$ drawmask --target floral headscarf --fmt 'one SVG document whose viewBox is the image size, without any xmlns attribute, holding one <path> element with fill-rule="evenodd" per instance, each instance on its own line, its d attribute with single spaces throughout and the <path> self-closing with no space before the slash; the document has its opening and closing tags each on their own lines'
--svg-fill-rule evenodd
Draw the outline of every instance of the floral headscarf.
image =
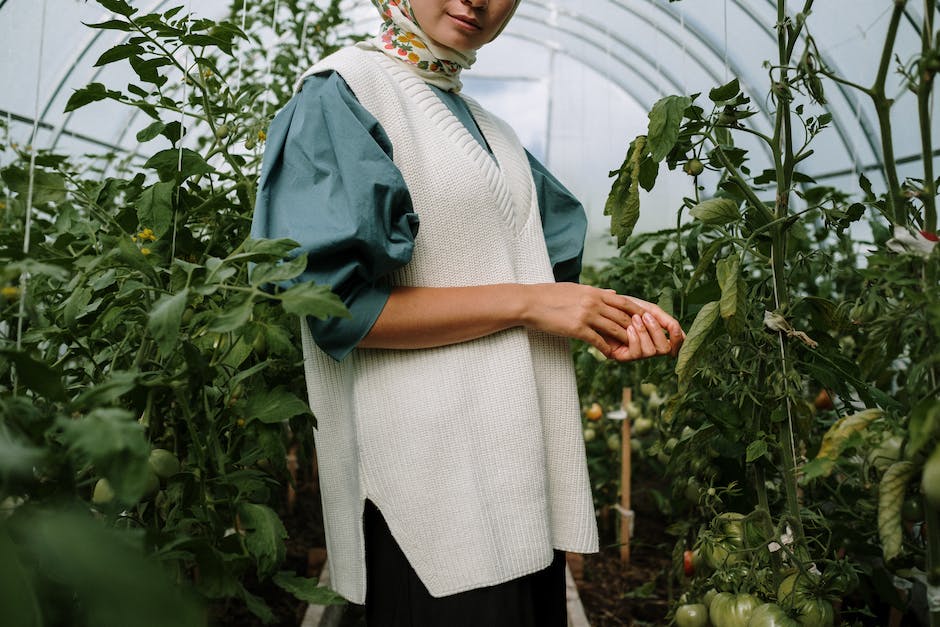
<svg viewBox="0 0 940 627">
<path fill-rule="evenodd" d="M 459 76 L 462 70 L 471 66 L 477 57 L 475 51 L 461 51 L 435 44 L 421 29 L 414 17 L 409 0 L 372 0 L 384 20 L 379 35 L 364 43 L 366 47 L 373 48 L 409 64 L 415 72 L 427 82 L 449 91 L 459 91 L 462 85 Z M 512 12 L 505 21 L 508 22 Z"/>
</svg>

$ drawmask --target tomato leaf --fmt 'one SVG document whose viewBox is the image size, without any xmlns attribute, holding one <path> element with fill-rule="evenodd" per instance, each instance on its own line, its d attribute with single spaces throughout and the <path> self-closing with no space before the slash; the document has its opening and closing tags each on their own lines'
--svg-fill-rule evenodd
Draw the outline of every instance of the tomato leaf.
<svg viewBox="0 0 940 627">
<path fill-rule="evenodd" d="M 144 52 L 143 47 L 137 44 L 119 44 L 106 51 L 102 54 L 94 65 L 94 67 L 100 67 L 118 61 L 126 59 L 134 55 L 140 54 Z"/>
<path fill-rule="evenodd" d="M 719 103 L 733 99 L 738 94 L 740 90 L 739 82 L 738 78 L 735 78 L 724 85 L 711 89 L 709 93 L 709 99 L 715 103 Z"/>
<path fill-rule="evenodd" d="M 303 272 L 307 267 L 307 254 L 301 254 L 291 260 L 281 263 L 262 263 L 257 265 L 251 273 L 250 281 L 255 287 L 263 284 L 276 283 L 295 278 Z"/>
<path fill-rule="evenodd" d="M 746 462 L 749 463 L 754 461 L 766 455 L 768 451 L 768 446 L 766 441 L 762 439 L 751 442 L 748 446 L 746 452 Z"/>
<path fill-rule="evenodd" d="M 140 377 L 139 372 L 118 370 L 109 374 L 107 378 L 99 384 L 84 390 L 73 402 L 73 408 L 79 409 L 96 405 L 107 405 L 115 402 L 123 395 L 135 389 L 138 385 Z"/>
<path fill-rule="evenodd" d="M 195 175 L 211 174 L 216 171 L 197 152 L 184 147 L 181 152 L 177 149 L 168 149 L 158 152 L 145 163 L 145 167 L 155 169 L 162 181 L 167 181 L 182 180 Z"/>
<path fill-rule="evenodd" d="M 721 225 L 730 223 L 740 219 L 740 214 L 737 202 L 729 198 L 719 197 L 704 200 L 696 205 L 690 210 L 690 214 L 695 218 L 706 224 L 713 225 Z"/>
<path fill-rule="evenodd" d="M 342 301 L 337 295 L 331 292 L 329 286 L 316 285 L 312 282 L 305 282 L 294 286 L 276 296 L 280 299 L 285 312 L 302 316 L 312 316 L 322 320 L 331 316 L 340 317 L 351 317 Z"/>
<path fill-rule="evenodd" d="M 64 178 L 59 173 L 36 169 L 33 173 L 32 186 L 32 201 L 34 206 L 42 206 L 51 202 L 59 204 L 64 203 L 66 199 L 67 190 Z M 10 190 L 16 192 L 25 201 L 30 191 L 30 176 L 28 170 L 11 165 L 3 169 L 2 176 L 3 181 L 9 186 Z"/>
<path fill-rule="evenodd" d="M 147 440 L 144 428 L 129 411 L 117 408 L 99 408 L 80 418 L 60 418 L 58 424 L 62 431 L 62 440 L 81 461 L 90 461 L 101 475 L 108 479 L 118 498 L 125 503 L 136 503 L 143 495 L 148 481 L 150 445 Z"/>
<path fill-rule="evenodd" d="M 158 120 L 152 123 L 137 133 L 136 136 L 137 141 L 143 143 L 151 140 L 157 137 L 165 129 L 166 125 L 164 122 Z"/>
<path fill-rule="evenodd" d="M 712 242 L 703 252 L 685 288 L 686 293 L 691 292 L 697 281 L 707 270 L 711 265 L 713 259 L 723 246 L 727 243 L 728 239 L 722 238 Z"/>
<path fill-rule="evenodd" d="M 98 0 L 96 1 L 106 9 L 123 16 L 128 17 L 137 12 L 137 9 L 133 8 L 124 0 Z"/>
<path fill-rule="evenodd" d="M 148 329 L 157 343 L 160 350 L 163 354 L 167 354 L 174 348 L 178 336 L 182 318 L 189 294 L 189 289 L 185 288 L 175 294 L 165 294 L 155 303 L 149 315 L 148 324 Z"/>
<path fill-rule="evenodd" d="M 76 90 L 69 99 L 63 112 L 70 112 L 86 105 L 92 102 L 103 100 L 109 98 L 119 100 L 121 96 L 120 92 L 106 89 L 104 85 L 100 83 L 91 83 L 86 87 Z"/>
<path fill-rule="evenodd" d="M 257 561 L 259 575 L 263 577 L 270 575 L 286 555 L 284 540 L 287 536 L 287 532 L 277 514 L 270 508 L 264 505 L 252 503 L 240 503 L 238 510 L 239 524 L 245 532 L 245 545 L 247 550 Z"/>
<path fill-rule="evenodd" d="M 123 31 L 124 32 L 129 32 L 133 30 L 132 24 L 123 20 L 113 19 L 97 23 L 82 23 L 87 27 L 92 28 Z"/>
<path fill-rule="evenodd" d="M 248 399 L 245 408 L 246 420 L 254 419 L 266 423 L 277 423 L 285 421 L 296 415 L 305 414 L 310 414 L 309 405 L 292 393 L 281 387 L 270 390 L 259 391 Z"/>
<path fill-rule="evenodd" d="M 940 433 L 940 401 L 928 398 L 917 404 L 910 413 L 909 429 L 908 456 L 916 455 L 932 438 L 935 434 Z"/>
<path fill-rule="evenodd" d="M 254 299 L 250 297 L 235 305 L 229 305 L 225 311 L 217 316 L 212 322 L 209 327 L 209 331 L 221 333 L 233 331 L 243 327 L 248 321 L 254 309 Z"/>
<path fill-rule="evenodd" d="M 712 301 L 703 306 L 696 316 L 687 335 L 678 355 L 675 371 L 681 385 L 688 382 L 694 359 L 704 345 L 705 341 L 718 317 L 720 304 L 716 301 Z"/>
<path fill-rule="evenodd" d="M 66 393 L 62 378 L 62 374 L 56 369 L 44 362 L 35 359 L 25 352 L 11 349 L 0 349 L 0 355 L 7 359 L 15 366 L 19 382 L 39 396 L 55 401 L 66 401 Z"/>
<path fill-rule="evenodd" d="M 649 114 L 649 121 L 647 139 L 651 158 L 655 162 L 662 161 L 674 147 L 678 139 L 681 124 L 685 110 L 692 102 L 691 97 L 670 95 L 661 99 L 654 104 Z"/>
<path fill-rule="evenodd" d="M 742 294 L 739 288 L 742 287 L 740 279 L 740 260 L 737 254 L 732 254 L 716 263 L 716 273 L 721 291 L 720 306 L 720 316 L 726 320 L 735 316 Z"/>
<path fill-rule="evenodd" d="M 870 423 L 882 417 L 884 413 L 881 409 L 870 408 L 839 419 L 832 425 L 824 436 L 820 449 L 816 457 L 822 459 L 837 460 L 841 454 L 849 437 L 864 430 Z"/>
<path fill-rule="evenodd" d="M 638 219 L 640 208 L 639 191 L 640 165 L 649 155 L 646 137 L 641 135 L 635 138 L 631 143 L 624 161 L 620 169 L 610 174 L 616 177 L 605 204 L 604 214 L 611 217 L 611 234 L 617 237 L 618 246 L 623 246 L 632 233 Z"/>
<path fill-rule="evenodd" d="M 147 188 L 142 192 L 137 205 L 137 214 L 140 228 L 150 228 L 156 238 L 162 238 L 172 227 L 173 215 L 172 197 L 175 186 L 173 182 L 159 182 Z"/>
<path fill-rule="evenodd" d="M 345 599 L 325 586 L 319 586 L 317 578 L 307 578 L 299 577 L 289 571 L 281 571 L 274 575 L 273 580 L 276 585 L 289 592 L 299 599 L 312 604 L 323 605 L 345 605 Z"/>
<path fill-rule="evenodd" d="M 914 465 L 908 461 L 900 461 L 894 463 L 886 470 L 879 487 L 878 504 L 878 529 L 885 561 L 889 561 L 900 554 L 902 546 L 901 508 L 905 496 L 907 484 L 914 472 Z"/>
</svg>

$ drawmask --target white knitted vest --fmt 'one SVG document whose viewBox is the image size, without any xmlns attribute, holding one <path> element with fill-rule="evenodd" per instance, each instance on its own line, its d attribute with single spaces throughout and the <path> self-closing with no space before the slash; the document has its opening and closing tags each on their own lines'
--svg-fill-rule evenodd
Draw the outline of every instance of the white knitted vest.
<svg viewBox="0 0 940 627">
<path fill-rule="evenodd" d="M 542 569 L 552 561 L 552 548 L 580 552 L 596 552 L 598 540 L 579 418 L 579 406 L 568 340 L 518 327 L 468 342 L 426 350 L 357 349 L 338 363 L 317 348 L 306 324 L 301 324 L 310 404 L 318 420 L 316 439 L 332 586 L 352 602 L 363 603 L 366 583 L 361 518 L 366 497 L 378 506 L 411 565 L 434 597 L 499 583 Z M 407 185 L 421 223 L 411 262 L 393 276 L 392 284 L 433 287 L 554 281 L 544 240 L 533 180 L 523 148 L 509 126 L 466 99 L 495 157 L 495 162 L 429 87 L 402 64 L 379 53 L 349 47 L 319 62 L 313 71 L 335 70 L 346 80 L 356 97 L 378 120 L 392 141 L 394 160 Z"/>
</svg>

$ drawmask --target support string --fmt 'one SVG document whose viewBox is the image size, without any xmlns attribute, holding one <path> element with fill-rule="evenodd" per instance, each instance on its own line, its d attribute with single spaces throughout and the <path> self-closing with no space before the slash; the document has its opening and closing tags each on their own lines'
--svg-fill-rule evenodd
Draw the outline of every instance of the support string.
<svg viewBox="0 0 940 627">
<path fill-rule="evenodd" d="M 35 184 L 36 144 L 39 122 L 39 108 L 46 29 L 47 0 L 43 0 L 40 19 L 40 31 L 34 106 L 33 124 L 27 149 L 30 153 L 28 184 L 24 230 L 23 253 L 26 259 L 30 251 L 30 243 L 34 190 Z M 25 303 L 28 289 L 29 273 L 24 271 L 20 276 L 20 288 L 16 343 L 16 349 L 20 350 L 22 346 L 23 323 L 25 316 Z M 14 383 L 14 393 L 17 388 Z"/>
<path fill-rule="evenodd" d="M 191 46 L 186 46 L 183 68 L 184 68 L 183 79 L 183 96 L 180 108 L 180 133 L 178 153 L 178 175 L 182 173 L 183 147 L 184 139 L 186 135 L 185 120 L 185 111 L 189 95 L 189 84 L 190 60 Z M 181 184 L 176 191 L 176 201 L 173 213 L 173 224 L 171 244 L 171 259 L 175 258 L 175 254 L 177 234 L 177 227 L 179 211 L 179 203 L 181 192 Z M 192 21 L 191 0 L 188 1 L 187 8 L 187 36 L 191 31 Z"/>
</svg>

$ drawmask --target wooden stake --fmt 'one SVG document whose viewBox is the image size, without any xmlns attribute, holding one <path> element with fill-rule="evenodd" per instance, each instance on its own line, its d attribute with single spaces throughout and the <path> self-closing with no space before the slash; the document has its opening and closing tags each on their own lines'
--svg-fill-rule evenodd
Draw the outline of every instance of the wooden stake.
<svg viewBox="0 0 940 627">
<path fill-rule="evenodd" d="M 630 560 L 630 537 L 633 524 L 633 513 L 631 509 L 631 422 L 629 416 L 622 421 L 621 432 L 621 478 L 620 521 L 620 557 L 622 563 L 627 564 Z M 622 392 L 622 407 L 625 413 L 632 399 L 632 390 L 626 386 Z"/>
</svg>

